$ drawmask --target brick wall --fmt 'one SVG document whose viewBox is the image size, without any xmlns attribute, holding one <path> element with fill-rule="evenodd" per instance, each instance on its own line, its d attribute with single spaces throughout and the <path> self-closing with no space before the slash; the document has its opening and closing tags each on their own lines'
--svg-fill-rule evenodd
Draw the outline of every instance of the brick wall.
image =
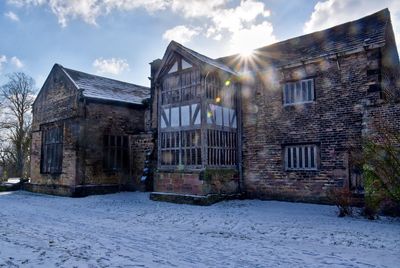
<svg viewBox="0 0 400 268">
<path fill-rule="evenodd" d="M 131 135 L 130 138 L 130 144 L 131 164 L 131 171 L 132 179 L 129 183 L 128 186 L 135 189 L 146 190 L 145 183 L 140 180 L 143 174 L 144 169 L 146 165 L 145 164 L 146 160 L 151 161 L 152 154 L 154 153 L 154 143 L 152 133 L 141 133 L 143 134 Z M 150 172 L 147 179 L 150 180 L 152 179 L 152 175 Z M 150 167 L 151 163 L 146 166 Z"/>
<path fill-rule="evenodd" d="M 354 54 L 336 59 L 327 59 L 297 67 L 278 70 L 267 70 L 243 85 L 243 158 L 245 190 L 252 197 L 319 202 L 326 200 L 326 190 L 330 187 L 343 187 L 348 183 L 349 165 L 349 149 L 360 146 L 362 132 L 363 104 L 367 100 L 371 102 L 379 102 L 379 93 L 375 92 L 368 94 L 368 83 L 372 78 L 367 76 L 367 70 L 378 65 L 379 58 L 372 52 Z M 319 167 L 317 171 L 303 171 L 291 172 L 284 169 L 284 144 L 301 144 L 309 143 L 317 144 L 319 148 Z M 282 94 L 282 88 L 285 81 L 298 80 L 303 78 L 314 78 L 316 101 L 312 103 L 283 107 Z"/>
<path fill-rule="evenodd" d="M 239 193 L 238 182 L 239 179 L 237 171 L 233 170 L 222 170 L 208 170 L 200 172 L 166 172 L 160 171 L 155 174 L 154 181 L 154 191 L 159 192 L 183 194 L 197 195 L 220 194 L 234 194 Z"/>
<path fill-rule="evenodd" d="M 76 151 L 79 138 L 79 122 L 78 117 L 82 112 L 82 108 L 78 100 L 78 93 L 71 82 L 65 78 L 65 75 L 59 67 L 55 66 L 48 77 L 35 101 L 33 108 L 31 158 L 31 183 L 39 185 L 74 185 L 76 181 L 78 155 Z M 63 127 L 63 151 L 62 174 L 54 175 L 40 173 L 41 142 L 42 144 L 41 129 L 54 125 L 58 125 Z"/>
<path fill-rule="evenodd" d="M 105 172 L 103 166 L 103 135 L 132 135 L 140 132 L 144 130 L 144 118 L 145 110 L 140 107 L 123 106 L 115 104 L 110 104 L 95 102 L 87 102 L 86 119 L 82 121 L 81 126 L 83 134 L 83 139 L 81 142 L 81 148 L 84 153 L 83 159 L 85 159 L 80 168 L 83 170 L 85 175 L 78 183 L 84 185 L 114 184 L 123 185 L 132 185 L 132 181 L 137 180 L 128 172 Z M 134 175 L 140 172 L 133 170 Z M 132 157 L 136 157 L 134 154 Z M 137 167 L 133 167 L 135 170 Z"/>
</svg>

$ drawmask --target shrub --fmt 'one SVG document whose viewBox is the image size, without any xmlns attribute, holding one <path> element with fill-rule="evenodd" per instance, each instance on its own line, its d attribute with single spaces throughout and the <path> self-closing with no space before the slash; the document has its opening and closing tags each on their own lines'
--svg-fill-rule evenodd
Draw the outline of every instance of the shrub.
<svg viewBox="0 0 400 268">
<path fill-rule="evenodd" d="M 365 192 L 365 205 L 364 214 L 371 219 L 375 218 L 378 212 L 388 212 L 393 211 L 393 213 L 388 213 L 396 215 L 396 211 L 400 211 L 400 134 L 387 128 L 379 128 L 379 136 L 376 136 L 366 141 L 363 148 L 363 172 Z"/>
<path fill-rule="evenodd" d="M 332 188 L 327 192 L 327 196 L 330 201 L 336 205 L 339 211 L 338 215 L 339 217 L 350 216 L 353 214 L 353 210 L 351 206 L 352 202 L 352 195 L 351 191 L 347 188 Z"/>
</svg>

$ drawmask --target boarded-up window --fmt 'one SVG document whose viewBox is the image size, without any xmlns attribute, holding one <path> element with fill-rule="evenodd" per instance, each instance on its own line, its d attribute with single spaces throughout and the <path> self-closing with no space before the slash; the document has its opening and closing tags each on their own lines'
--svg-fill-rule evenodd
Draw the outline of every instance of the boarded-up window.
<svg viewBox="0 0 400 268">
<path fill-rule="evenodd" d="M 42 131 L 41 169 L 41 173 L 57 174 L 62 172 L 63 145 L 63 126 L 56 126 L 58 127 L 53 127 Z"/>
<path fill-rule="evenodd" d="M 124 136 L 104 135 L 103 138 L 103 167 L 105 171 L 129 171 L 129 154 L 128 147 L 129 149 L 128 141 L 128 137 Z"/>
</svg>

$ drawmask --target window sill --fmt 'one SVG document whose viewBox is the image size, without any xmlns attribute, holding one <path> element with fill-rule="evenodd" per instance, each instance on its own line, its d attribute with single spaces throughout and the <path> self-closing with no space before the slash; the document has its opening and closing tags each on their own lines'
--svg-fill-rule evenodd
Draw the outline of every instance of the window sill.
<svg viewBox="0 0 400 268">
<path fill-rule="evenodd" d="M 283 107 L 287 107 L 301 105 L 308 104 L 317 103 L 314 101 L 309 101 L 305 102 L 299 102 L 287 104 L 283 104 Z"/>
</svg>

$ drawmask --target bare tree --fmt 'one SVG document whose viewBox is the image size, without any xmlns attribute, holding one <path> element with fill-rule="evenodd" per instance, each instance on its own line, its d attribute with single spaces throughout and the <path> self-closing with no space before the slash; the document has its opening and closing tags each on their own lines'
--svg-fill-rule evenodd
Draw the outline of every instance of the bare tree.
<svg viewBox="0 0 400 268">
<path fill-rule="evenodd" d="M 0 105 L 2 109 L 2 113 L 0 116 L 0 129 L 3 133 L 4 142 L 2 142 L 3 152 L 12 163 L 8 164 L 15 166 L 15 175 L 19 177 L 23 177 L 25 164 L 28 160 L 29 156 L 30 139 L 31 117 L 31 107 L 34 101 L 35 83 L 31 77 L 21 72 L 8 75 L 8 82 L 0 88 Z"/>
</svg>

